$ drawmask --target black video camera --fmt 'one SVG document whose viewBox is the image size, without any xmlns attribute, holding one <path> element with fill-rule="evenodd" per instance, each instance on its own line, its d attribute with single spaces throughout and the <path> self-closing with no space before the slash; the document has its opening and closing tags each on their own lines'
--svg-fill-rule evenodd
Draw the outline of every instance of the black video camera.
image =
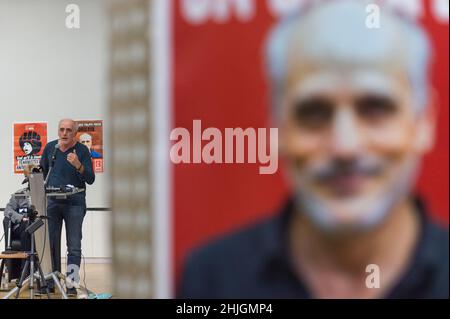
<svg viewBox="0 0 450 319">
<path fill-rule="evenodd" d="M 26 216 L 28 219 L 29 217 L 30 222 L 33 222 L 36 218 L 38 215 L 38 211 L 36 211 L 36 209 L 34 205 L 30 205 L 32 206 L 28 207 L 27 212 L 23 215 Z"/>
</svg>

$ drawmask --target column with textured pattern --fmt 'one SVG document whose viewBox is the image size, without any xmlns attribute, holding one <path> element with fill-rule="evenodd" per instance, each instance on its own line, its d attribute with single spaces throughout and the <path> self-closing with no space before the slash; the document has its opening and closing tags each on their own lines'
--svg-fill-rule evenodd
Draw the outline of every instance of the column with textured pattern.
<svg viewBox="0 0 450 319">
<path fill-rule="evenodd" d="M 120 298 L 149 298 L 154 297 L 153 273 L 152 266 L 154 244 L 152 238 L 152 190 L 150 162 L 153 142 L 149 125 L 151 118 L 149 71 L 150 64 L 149 39 L 149 13 L 151 1 L 141 0 L 111 1 L 109 8 L 110 18 L 110 88 L 109 101 L 112 155 L 110 197 L 112 208 L 112 235 L 114 296 Z"/>
</svg>

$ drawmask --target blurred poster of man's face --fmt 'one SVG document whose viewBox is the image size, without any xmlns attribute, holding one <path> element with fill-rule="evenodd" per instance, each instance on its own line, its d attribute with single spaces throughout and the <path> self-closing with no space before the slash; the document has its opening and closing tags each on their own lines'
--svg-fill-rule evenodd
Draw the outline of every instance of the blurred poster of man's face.
<svg viewBox="0 0 450 319">
<path fill-rule="evenodd" d="M 91 150 L 92 146 L 92 137 L 88 134 L 82 134 L 79 139 L 81 143 L 88 147 L 89 150 Z"/>
<path fill-rule="evenodd" d="M 406 62 L 410 58 L 404 54 L 406 45 L 402 40 L 402 33 L 395 21 L 384 19 L 384 29 L 373 31 L 364 26 L 364 10 L 359 15 L 358 9 L 364 6 L 350 4 L 345 12 L 350 15 L 348 19 L 362 18 L 358 30 L 358 21 L 331 27 L 328 15 L 334 12 L 335 16 L 340 12 L 339 4 L 333 8 L 311 13 L 292 35 L 284 81 L 285 85 L 281 100 L 280 129 L 280 140 L 281 150 L 287 160 L 291 179 L 302 207 L 315 223 L 326 229 L 363 229 L 378 224 L 395 205 L 408 196 L 412 188 L 420 157 L 432 144 L 432 120 L 428 110 L 418 112 Z"/>
</svg>

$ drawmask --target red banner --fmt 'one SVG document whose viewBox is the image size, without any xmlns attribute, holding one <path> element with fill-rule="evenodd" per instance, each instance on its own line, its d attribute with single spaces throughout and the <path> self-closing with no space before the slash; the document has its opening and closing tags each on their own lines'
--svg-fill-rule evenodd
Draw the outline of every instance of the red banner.
<svg viewBox="0 0 450 319">
<path fill-rule="evenodd" d="M 307 1 L 209 1 L 179 0 L 174 3 L 172 23 L 173 41 L 172 53 L 173 59 L 173 127 L 192 127 L 193 120 L 200 119 L 204 127 L 215 127 L 221 130 L 227 127 L 270 127 L 268 86 L 265 80 L 263 54 L 265 40 L 270 29 L 280 16 Z M 173 165 L 173 197 L 175 246 L 175 270 L 177 274 L 183 259 L 190 248 L 208 239 L 269 214 L 281 204 L 287 194 L 287 188 L 282 177 L 282 168 L 274 175 L 259 175 L 254 165 L 244 164 L 236 165 L 199 163 L 195 165 Z M 434 216 L 442 222 L 448 222 L 449 201 L 448 110 L 449 103 L 448 84 L 448 1 L 390 1 L 391 4 L 402 3 L 401 9 L 418 19 L 428 32 L 433 46 L 434 58 L 430 76 L 438 94 L 439 108 L 437 140 L 434 151 L 426 157 L 417 188 L 427 201 Z"/>
</svg>

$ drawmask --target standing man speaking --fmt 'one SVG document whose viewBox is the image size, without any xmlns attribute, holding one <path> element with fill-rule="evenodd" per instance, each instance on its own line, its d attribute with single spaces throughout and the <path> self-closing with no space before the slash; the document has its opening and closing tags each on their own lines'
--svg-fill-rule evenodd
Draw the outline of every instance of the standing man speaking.
<svg viewBox="0 0 450 319">
<path fill-rule="evenodd" d="M 71 119 L 63 119 L 59 121 L 58 130 L 58 135 L 59 139 L 49 142 L 45 148 L 40 163 L 44 172 L 44 176 L 47 180 L 47 187 L 56 187 L 72 185 L 78 188 L 86 189 L 86 183 L 90 185 L 94 183 L 95 179 L 90 153 L 88 147 L 76 141 L 76 135 L 78 128 L 77 123 Z M 67 295 L 76 295 L 76 288 L 78 287 L 79 279 L 78 273 L 81 260 L 82 223 L 86 212 L 86 191 L 69 196 L 66 199 L 48 198 L 47 214 L 50 218 L 48 223 L 49 227 L 49 236 L 52 259 L 52 270 L 61 272 L 61 234 L 63 220 L 65 224 L 68 254 L 67 259 L 67 271 L 71 270 L 75 270 L 75 274 L 72 272 L 71 278 L 76 280 L 66 280 Z"/>
</svg>

